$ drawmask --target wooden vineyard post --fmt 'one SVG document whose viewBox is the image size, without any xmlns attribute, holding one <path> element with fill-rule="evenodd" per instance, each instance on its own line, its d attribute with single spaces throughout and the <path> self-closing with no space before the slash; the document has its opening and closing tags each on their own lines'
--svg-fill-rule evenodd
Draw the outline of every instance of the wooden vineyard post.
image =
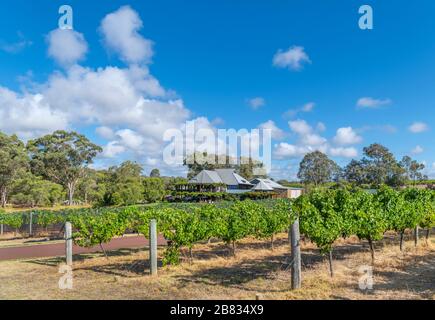
<svg viewBox="0 0 435 320">
<path fill-rule="evenodd" d="M 149 253 L 150 259 L 150 269 L 151 275 L 157 275 L 157 223 L 155 219 L 154 219 L 150 221 L 149 234 L 149 245 L 150 255 Z"/>
<path fill-rule="evenodd" d="M 4 231 L 4 225 L 2 224 L 0 224 L 0 235 L 3 235 Z"/>
<path fill-rule="evenodd" d="M 418 245 L 419 237 L 419 226 L 416 226 L 415 229 L 415 239 L 414 237 L 415 247 L 419 246 Z"/>
<path fill-rule="evenodd" d="M 33 231 L 32 233 L 33 218 L 33 212 L 30 212 L 29 219 L 29 236 L 33 236 L 32 235 Z"/>
<path fill-rule="evenodd" d="M 72 266 L 72 226 L 70 222 L 66 222 L 65 225 L 65 239 L 66 259 L 66 263 L 68 266 Z"/>
<path fill-rule="evenodd" d="M 290 230 L 291 234 L 290 233 L 291 245 L 291 283 L 292 289 L 299 289 L 301 286 L 301 261 L 300 240 L 299 219 L 296 219 L 292 225 Z"/>
</svg>

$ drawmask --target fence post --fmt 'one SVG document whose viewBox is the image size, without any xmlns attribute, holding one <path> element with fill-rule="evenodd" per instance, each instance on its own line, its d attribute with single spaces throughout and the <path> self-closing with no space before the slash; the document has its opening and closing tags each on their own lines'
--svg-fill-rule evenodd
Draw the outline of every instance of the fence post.
<svg viewBox="0 0 435 320">
<path fill-rule="evenodd" d="M 418 245 L 419 237 L 419 226 L 416 226 L 415 229 L 415 239 L 414 237 L 415 247 L 419 246 Z"/>
<path fill-rule="evenodd" d="M 66 222 L 65 225 L 65 239 L 66 259 L 66 263 L 68 266 L 72 266 L 72 226 L 70 222 Z"/>
<path fill-rule="evenodd" d="M 150 267 L 151 275 L 157 275 L 157 223 L 155 219 L 150 220 L 149 233 L 149 245 L 150 255 L 149 253 L 150 259 Z"/>
<path fill-rule="evenodd" d="M 291 242 L 291 283 L 292 289 L 297 289 L 301 287 L 301 261 L 300 240 L 299 219 L 296 219 L 291 227 L 291 236 L 290 234 Z"/>
<path fill-rule="evenodd" d="M 0 235 L 3 235 L 4 231 L 4 225 L 2 224 L 0 224 Z"/>
<path fill-rule="evenodd" d="M 33 216 L 33 212 L 30 212 L 29 225 L 29 236 L 32 236 L 32 232 Z"/>
</svg>

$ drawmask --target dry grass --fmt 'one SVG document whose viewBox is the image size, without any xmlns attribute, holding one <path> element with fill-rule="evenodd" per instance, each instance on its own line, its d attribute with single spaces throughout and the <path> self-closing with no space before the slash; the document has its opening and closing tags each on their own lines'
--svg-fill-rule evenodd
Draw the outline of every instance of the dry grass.
<svg viewBox="0 0 435 320">
<path fill-rule="evenodd" d="M 58 267 L 62 260 L 57 258 L 26 261 L 14 261 L 0 262 L 0 299 L 254 299 L 257 293 L 264 299 L 435 299 L 435 237 L 431 238 L 432 245 L 427 246 L 423 244 L 415 249 L 411 241 L 407 241 L 404 253 L 399 251 L 397 244 L 391 245 L 378 244 L 374 272 L 374 289 L 369 291 L 361 291 L 358 287 L 358 281 L 361 276 L 358 269 L 363 265 L 370 265 L 371 261 L 367 246 L 353 239 L 337 243 L 334 253 L 335 276 L 332 280 L 329 275 L 328 264 L 311 243 L 304 244 L 302 252 L 303 268 L 303 282 L 302 289 L 294 291 L 289 290 L 290 285 L 289 262 L 289 249 L 286 235 L 281 235 L 276 242 L 275 251 L 271 251 L 267 243 L 251 239 L 242 241 L 239 245 L 236 258 L 228 258 L 226 247 L 220 243 L 197 245 L 194 251 L 195 260 L 192 265 L 186 261 L 182 265 L 160 268 L 158 277 L 148 276 L 148 254 L 146 250 L 135 250 L 125 249 L 110 253 L 109 260 L 98 254 L 76 256 L 74 267 L 74 290 L 59 290 L 58 285 L 59 276 Z"/>
</svg>

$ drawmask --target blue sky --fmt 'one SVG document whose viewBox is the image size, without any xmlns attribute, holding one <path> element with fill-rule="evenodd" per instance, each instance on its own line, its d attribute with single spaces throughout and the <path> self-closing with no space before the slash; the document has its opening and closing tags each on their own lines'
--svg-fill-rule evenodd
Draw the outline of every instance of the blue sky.
<svg viewBox="0 0 435 320">
<path fill-rule="evenodd" d="M 57 29 L 59 15 L 57 10 L 64 1 L 42 0 L 35 3 L 20 0 L 1 3 L 0 17 L 0 130 L 27 138 L 62 127 L 78 130 L 106 148 L 105 154 L 98 159 L 97 165 L 106 166 L 130 157 L 143 162 L 147 170 L 155 166 L 170 174 L 182 172 L 161 165 L 161 128 L 145 126 L 144 122 L 155 119 L 163 126 L 176 126 L 186 120 L 201 119 L 205 126 L 216 128 L 256 128 L 268 122 L 275 129 L 273 177 L 293 179 L 299 162 L 307 148 L 321 148 L 342 165 L 361 156 L 362 147 L 377 142 L 384 144 L 399 158 L 407 154 L 426 163 L 428 175 L 435 177 L 434 128 L 435 124 L 435 3 L 430 0 L 420 0 L 411 4 L 405 1 L 320 0 L 312 1 L 114 1 L 107 2 L 69 1 L 74 11 L 74 37 L 67 43 L 64 52 L 50 51 L 56 45 L 53 31 Z M 374 30 L 361 30 L 358 26 L 358 8 L 365 3 L 371 5 L 374 12 Z M 139 120 L 132 105 L 139 96 L 160 104 L 141 110 Z M 127 16 L 116 15 L 102 31 L 102 22 L 108 14 L 119 13 L 122 7 L 128 9 Z M 134 27 L 129 41 L 120 31 L 136 23 L 142 20 L 142 27 Z M 280 53 L 290 53 L 281 65 L 273 59 Z M 61 62 L 71 52 L 77 52 L 68 65 Z M 120 99 L 119 111 L 112 104 Z M 110 97 L 106 99 L 97 98 L 96 93 Z M 132 52 L 136 43 L 140 52 Z M 257 100 L 257 109 L 249 104 Z M 80 44 L 88 48 L 80 52 Z M 147 79 L 146 83 L 140 82 L 141 76 Z M 129 111 L 133 116 L 123 118 Z"/>
</svg>

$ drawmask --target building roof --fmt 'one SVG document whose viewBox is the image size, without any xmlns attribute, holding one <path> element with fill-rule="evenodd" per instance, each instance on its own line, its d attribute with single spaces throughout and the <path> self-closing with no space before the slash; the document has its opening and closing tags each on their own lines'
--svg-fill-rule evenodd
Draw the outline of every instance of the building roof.
<svg viewBox="0 0 435 320">
<path fill-rule="evenodd" d="M 227 185 L 253 185 L 247 180 L 236 173 L 234 169 L 217 169 L 215 170 L 220 177 L 223 182 Z"/>
<path fill-rule="evenodd" d="M 272 189 L 273 190 L 278 189 L 283 190 L 287 190 L 288 188 L 279 184 L 276 182 L 270 179 L 263 179 L 257 178 L 253 180 L 250 182 L 256 185 L 260 185 L 258 184 L 264 185 Z"/>
<path fill-rule="evenodd" d="M 265 181 L 260 180 L 252 189 L 254 191 L 274 191 L 274 188 L 273 188 L 269 185 L 264 182 Z"/>
<path fill-rule="evenodd" d="M 196 176 L 190 180 L 189 179 L 189 183 L 198 184 L 213 184 L 224 183 L 218 173 L 214 171 L 207 170 L 203 170 Z"/>
<path fill-rule="evenodd" d="M 232 186 L 243 185 L 254 186 L 250 182 L 242 177 L 236 173 L 234 169 L 216 169 L 215 171 L 207 170 L 203 170 L 196 176 L 190 180 L 189 179 L 189 183 L 196 184 L 211 184 L 222 183 L 228 186 Z"/>
</svg>

